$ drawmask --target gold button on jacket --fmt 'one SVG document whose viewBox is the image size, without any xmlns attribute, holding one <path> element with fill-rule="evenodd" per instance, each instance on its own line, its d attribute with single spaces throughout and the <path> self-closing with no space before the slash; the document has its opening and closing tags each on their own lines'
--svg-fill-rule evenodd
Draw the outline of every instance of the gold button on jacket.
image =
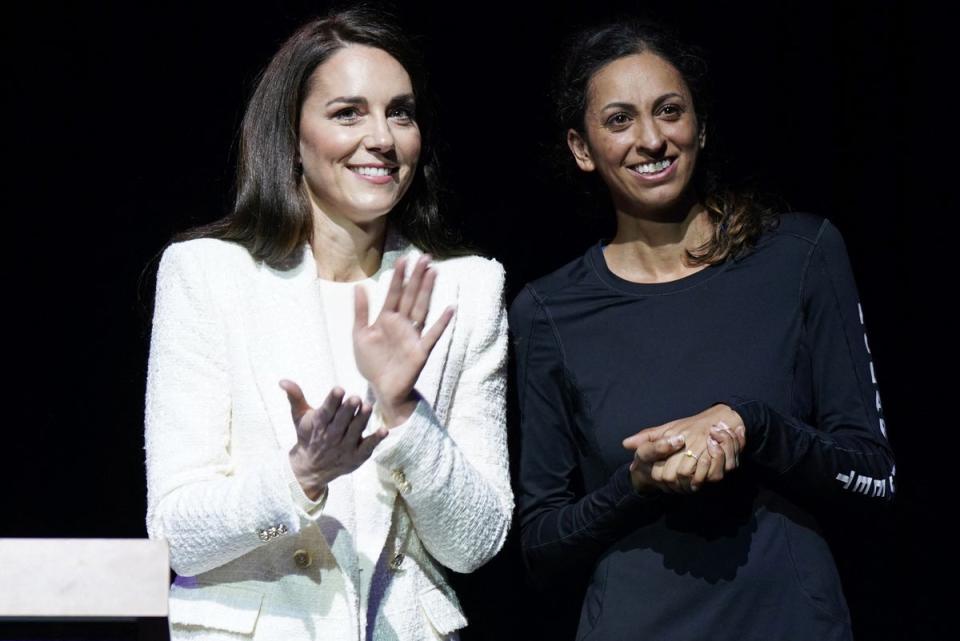
<svg viewBox="0 0 960 641">
<path fill-rule="evenodd" d="M 312 564 L 312 559 L 308 551 L 304 549 L 297 549 L 293 555 L 293 559 L 296 566 L 303 569 L 308 567 Z"/>
</svg>

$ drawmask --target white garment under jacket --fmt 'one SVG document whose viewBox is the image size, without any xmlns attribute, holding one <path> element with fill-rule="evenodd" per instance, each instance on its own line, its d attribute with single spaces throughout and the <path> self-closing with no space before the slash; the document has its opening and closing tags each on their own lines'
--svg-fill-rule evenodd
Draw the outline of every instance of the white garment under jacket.
<svg viewBox="0 0 960 641">
<path fill-rule="evenodd" d="M 467 624 L 441 567 L 470 573 L 499 551 L 509 528 L 513 505 L 508 472 L 505 421 L 506 316 L 502 300 L 504 276 L 500 263 L 473 256 L 434 262 L 438 274 L 427 326 L 450 304 L 458 306 L 455 316 L 430 356 L 416 386 L 423 399 L 407 423 L 392 430 L 366 463 L 350 475 L 353 493 L 338 490 L 346 476 L 332 482 L 322 506 L 310 503 L 292 474 L 287 455 L 296 438 L 288 402 L 277 382 L 284 377 L 300 384 L 311 404 L 319 404 L 334 384 L 314 258 L 306 245 L 299 266 L 283 272 L 254 261 L 245 249 L 224 241 L 205 239 L 172 244 L 165 252 L 159 269 L 146 398 L 147 527 L 150 537 L 168 539 L 173 569 L 180 575 L 171 588 L 170 619 L 174 638 L 283 640 L 301 639 L 435 641 Z M 382 305 L 397 256 L 418 251 L 400 244 L 386 252 L 371 305 L 371 320 Z"/>
</svg>

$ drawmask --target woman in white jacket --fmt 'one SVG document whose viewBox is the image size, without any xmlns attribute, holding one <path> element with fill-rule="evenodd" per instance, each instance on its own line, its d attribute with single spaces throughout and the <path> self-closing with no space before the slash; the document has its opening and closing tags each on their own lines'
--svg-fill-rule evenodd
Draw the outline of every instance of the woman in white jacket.
<svg viewBox="0 0 960 641">
<path fill-rule="evenodd" d="M 404 35 L 377 16 L 355 9 L 306 24 L 283 45 L 261 77 L 242 124 L 237 202 L 227 218 L 186 234 L 166 249 L 159 268 L 146 397 L 147 527 L 151 537 L 167 539 L 177 577 L 171 589 L 170 622 L 174 639 L 385 639 L 407 641 L 455 638 L 466 621 L 445 578 L 445 568 L 469 573 L 499 551 L 508 530 L 513 504 L 507 465 L 504 409 L 506 336 L 501 265 L 475 256 L 454 256 L 440 228 L 436 200 L 436 159 L 430 152 L 429 110 L 424 109 L 421 66 Z"/>
</svg>

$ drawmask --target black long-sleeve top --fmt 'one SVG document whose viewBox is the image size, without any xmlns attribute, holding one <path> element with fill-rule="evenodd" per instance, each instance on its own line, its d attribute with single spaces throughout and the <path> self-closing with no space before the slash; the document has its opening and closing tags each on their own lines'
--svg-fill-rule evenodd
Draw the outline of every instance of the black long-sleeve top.
<svg viewBox="0 0 960 641">
<path fill-rule="evenodd" d="M 547 581 L 570 575 L 571 566 L 585 564 L 593 572 L 583 604 L 577 638 L 659 640 L 850 639 L 849 617 L 833 560 L 814 516 L 820 503 L 889 502 L 894 492 L 894 467 L 854 282 L 841 235 L 828 221 L 811 215 L 789 214 L 746 255 L 667 283 L 639 284 L 620 279 L 607 268 L 599 243 L 567 266 L 527 286 L 511 306 L 510 323 L 514 335 L 522 425 L 519 505 L 523 552 L 532 574 Z M 745 423 L 747 442 L 740 469 L 693 495 L 636 494 L 627 471 L 632 454 L 620 442 L 639 430 L 696 414 L 721 401 L 739 413 Z"/>
</svg>

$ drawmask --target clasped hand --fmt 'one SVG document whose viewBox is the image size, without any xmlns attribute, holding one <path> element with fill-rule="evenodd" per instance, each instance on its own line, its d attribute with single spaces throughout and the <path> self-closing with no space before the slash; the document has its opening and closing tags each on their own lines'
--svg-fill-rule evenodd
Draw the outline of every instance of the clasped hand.
<svg viewBox="0 0 960 641">
<path fill-rule="evenodd" d="M 739 466 L 741 452 L 746 445 L 745 430 L 741 417 L 728 406 L 720 404 L 711 407 L 696 415 L 643 430 L 623 441 L 623 446 L 636 452 L 630 467 L 632 484 L 639 491 L 655 489 L 667 492 L 695 492 L 706 482 L 717 482 Z"/>
<path fill-rule="evenodd" d="M 362 435 L 372 413 L 372 407 L 355 396 L 344 399 L 344 390 L 335 387 L 318 408 L 310 407 L 297 383 L 287 380 L 279 381 L 287 395 L 298 440 L 289 454 L 294 473 L 308 497 L 315 501 L 332 480 L 359 467 L 387 435 L 389 430 L 408 419 L 419 400 L 413 387 L 430 353 L 453 316 L 453 308 L 447 308 L 427 331 L 423 330 L 437 273 L 430 269 L 430 257 L 425 255 L 416 262 L 409 279 L 404 283 L 406 258 L 399 258 L 394 265 L 394 272 L 383 307 L 374 323 L 368 325 L 368 300 L 362 285 L 355 288 L 355 321 L 353 331 L 353 348 L 358 371 L 371 385 L 385 426 L 366 437 Z"/>
</svg>

